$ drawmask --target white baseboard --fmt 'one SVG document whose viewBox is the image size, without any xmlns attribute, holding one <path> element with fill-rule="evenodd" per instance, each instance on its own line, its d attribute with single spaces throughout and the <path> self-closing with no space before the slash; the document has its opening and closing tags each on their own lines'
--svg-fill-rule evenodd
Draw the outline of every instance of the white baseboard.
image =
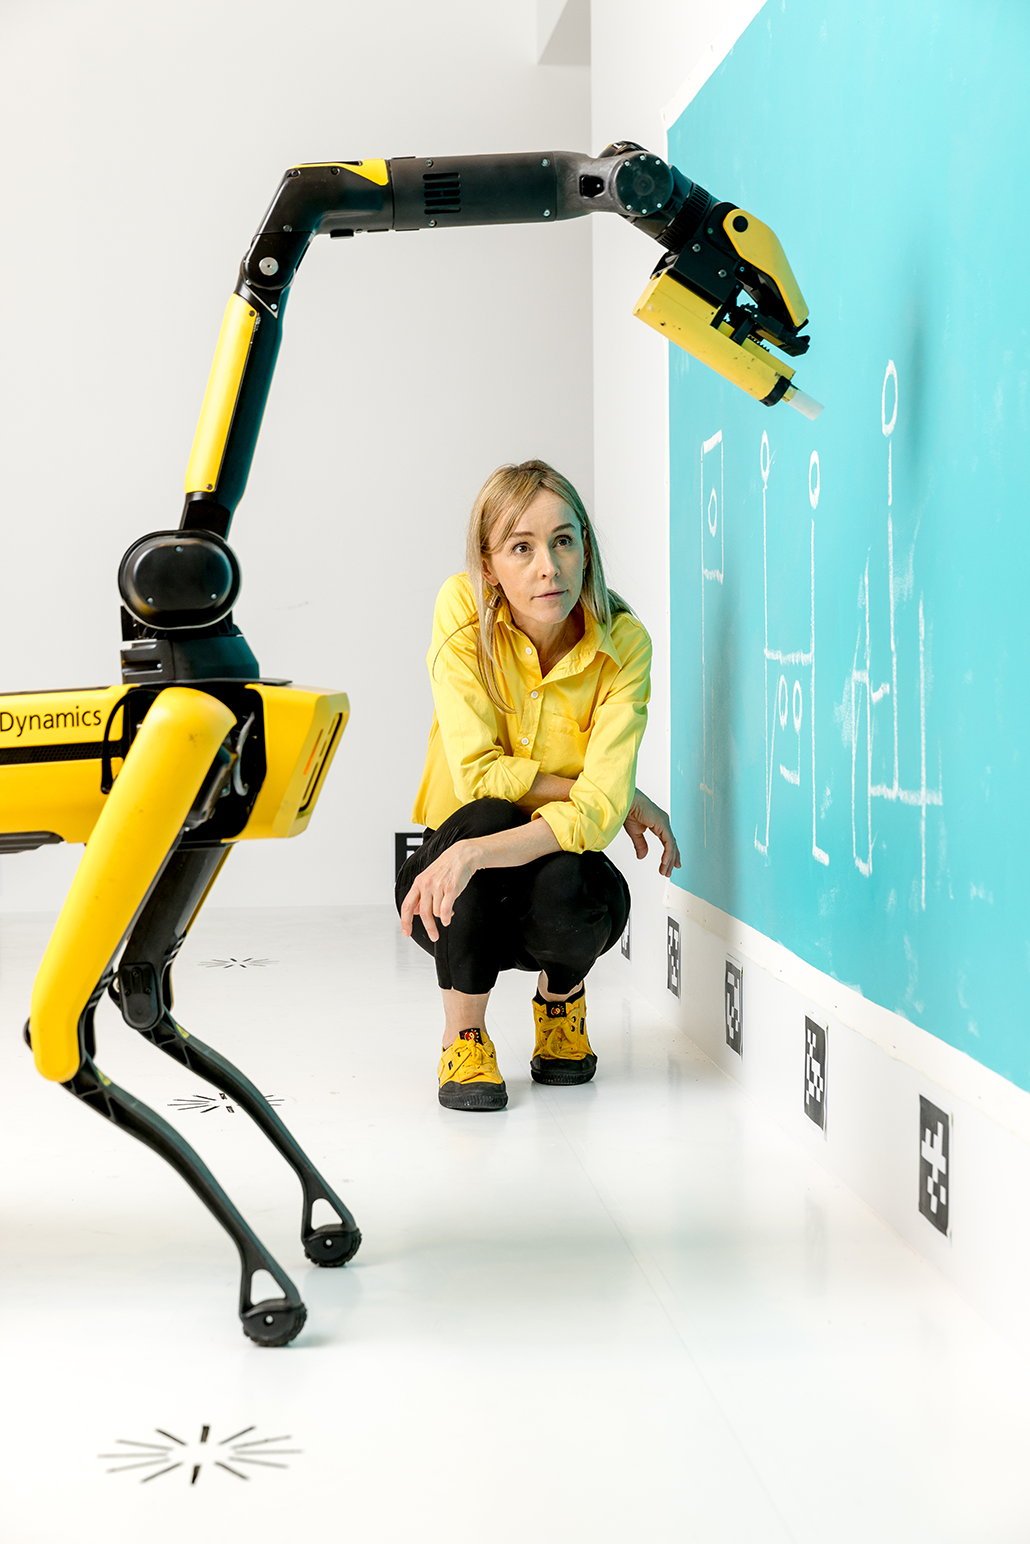
<svg viewBox="0 0 1030 1544">
<path fill-rule="evenodd" d="M 830 978 L 753 929 L 671 884 L 665 905 L 681 926 L 682 961 L 679 1021 L 684 1031 L 829 1170 L 860 1196 L 915 1249 L 937 1266 L 995 1326 L 1026 1350 L 1030 1350 L 1030 1320 L 1025 1307 L 1026 1282 L 1030 1279 L 1030 1230 L 1026 1226 L 1030 1188 L 1030 1095 L 951 1047 Z M 949 1230 L 946 1237 L 919 1212 L 921 1095 L 950 1115 Z M 825 1028 L 827 1045 L 825 1133 L 804 1112 L 805 1016 Z M 724 1009 L 725 966 L 728 955 L 744 966 L 742 1054 L 726 1044 Z"/>
</svg>

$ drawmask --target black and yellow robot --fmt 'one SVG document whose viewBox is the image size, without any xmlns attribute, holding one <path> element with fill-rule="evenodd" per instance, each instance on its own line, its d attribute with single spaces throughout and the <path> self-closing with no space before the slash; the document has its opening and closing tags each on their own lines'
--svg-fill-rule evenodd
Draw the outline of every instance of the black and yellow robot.
<svg viewBox="0 0 1030 1544">
<path fill-rule="evenodd" d="M 805 303 L 774 232 L 732 203 L 720 203 L 654 154 L 622 141 L 593 159 L 567 152 L 315 163 L 289 167 L 246 257 L 226 309 L 186 475 L 186 500 L 179 528 L 144 535 L 123 555 L 118 576 L 122 605 L 122 683 L 114 687 L 0 695 L 0 853 L 20 852 L 56 842 L 84 843 L 86 849 L 36 976 L 26 1034 L 40 1072 L 158 1152 L 184 1177 L 233 1238 L 241 1258 L 240 1315 L 245 1334 L 262 1345 L 283 1345 L 298 1333 L 307 1314 L 299 1295 L 194 1151 L 162 1118 L 111 1082 L 95 1064 L 94 1015 L 106 991 L 127 1023 L 167 1054 L 227 1094 L 253 1118 L 301 1179 L 303 1199 L 301 1234 L 306 1256 L 320 1266 L 341 1266 L 356 1253 L 361 1236 L 348 1209 L 320 1176 L 261 1094 L 236 1068 L 181 1027 L 172 1014 L 171 967 L 184 938 L 235 842 L 293 836 L 305 830 L 348 719 L 346 695 L 267 679 L 232 619 L 241 573 L 226 536 L 245 488 L 277 355 L 289 286 L 313 236 L 564 220 L 596 211 L 616 212 L 666 248 L 634 313 L 766 405 L 786 400 L 812 415 L 819 407 L 796 390 L 792 370 L 769 346 L 795 357 L 807 350 Z M 254 1303 L 252 1279 L 261 1268 L 271 1273 L 283 1296 Z M 339 1220 L 316 1229 L 312 1214 L 315 1201 L 327 1201 Z"/>
</svg>

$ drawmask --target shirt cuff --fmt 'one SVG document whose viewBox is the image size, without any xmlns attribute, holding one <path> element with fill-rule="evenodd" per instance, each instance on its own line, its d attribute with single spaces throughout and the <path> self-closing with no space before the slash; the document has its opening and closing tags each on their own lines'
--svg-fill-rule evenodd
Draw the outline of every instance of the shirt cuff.
<svg viewBox="0 0 1030 1544">
<path fill-rule="evenodd" d="M 532 815 L 532 819 L 542 818 L 551 828 L 562 850 L 579 854 L 591 847 L 585 827 L 592 826 L 593 822 L 587 822 L 571 801 L 555 801 L 539 807 Z"/>
<path fill-rule="evenodd" d="M 517 804 L 526 797 L 540 770 L 542 763 L 521 757 L 503 756 L 494 760 L 475 789 L 475 798 L 495 797 Z"/>
</svg>

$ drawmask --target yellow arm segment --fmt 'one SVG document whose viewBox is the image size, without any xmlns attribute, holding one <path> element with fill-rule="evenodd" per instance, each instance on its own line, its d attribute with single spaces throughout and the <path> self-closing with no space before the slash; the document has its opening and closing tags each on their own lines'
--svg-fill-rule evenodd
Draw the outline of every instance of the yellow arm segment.
<svg viewBox="0 0 1030 1544">
<path fill-rule="evenodd" d="M 257 321 L 256 308 L 234 293 L 227 303 L 185 477 L 185 493 L 212 491 L 216 487 Z"/>
<path fill-rule="evenodd" d="M 367 159 L 355 162 L 339 160 L 316 163 L 297 163 L 297 169 L 324 167 L 345 167 L 348 172 L 365 179 L 379 186 L 388 186 L 389 176 L 387 164 L 384 159 Z"/>
<path fill-rule="evenodd" d="M 792 380 L 795 371 L 749 337 L 738 345 L 731 341 L 732 326 L 724 320 L 718 328 L 711 326 L 718 309 L 668 273 L 652 278 L 632 313 L 744 391 L 761 401 L 776 389 L 782 378 L 788 382 L 783 395 L 788 400 L 793 394 Z"/>
<path fill-rule="evenodd" d="M 141 725 L 94 829 L 48 945 L 34 985 L 31 1006 L 31 1039 L 37 1068 L 44 1077 L 61 1083 L 70 1080 L 80 1067 L 79 1018 L 93 990 L 126 933 L 181 830 L 198 791 L 221 743 L 236 719 L 220 701 L 200 691 L 172 686 L 160 694 Z"/>
</svg>

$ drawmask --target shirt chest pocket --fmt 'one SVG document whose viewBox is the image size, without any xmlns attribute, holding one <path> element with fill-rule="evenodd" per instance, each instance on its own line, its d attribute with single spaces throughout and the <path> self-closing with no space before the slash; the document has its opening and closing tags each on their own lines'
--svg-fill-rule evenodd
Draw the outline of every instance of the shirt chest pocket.
<svg viewBox="0 0 1030 1544">
<path fill-rule="evenodd" d="M 547 729 L 542 761 L 542 770 L 556 776 L 575 778 L 582 772 L 590 733 L 581 729 L 576 719 L 558 714 L 552 714 Z"/>
</svg>

